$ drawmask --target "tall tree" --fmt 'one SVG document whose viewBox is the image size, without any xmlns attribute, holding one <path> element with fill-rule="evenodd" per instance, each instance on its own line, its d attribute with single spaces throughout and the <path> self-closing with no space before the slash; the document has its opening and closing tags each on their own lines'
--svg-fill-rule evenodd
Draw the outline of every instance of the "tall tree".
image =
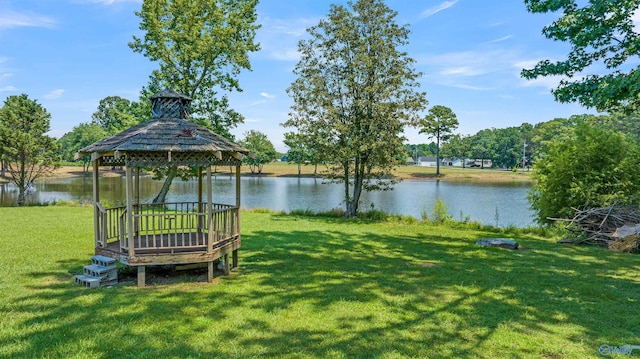
<svg viewBox="0 0 640 359">
<path fill-rule="evenodd" d="M 151 74 L 149 86 L 142 90 L 145 96 L 170 86 L 192 98 L 191 119 L 224 135 L 228 135 L 229 128 L 242 122 L 242 116 L 230 108 L 226 97 L 218 95 L 217 91 L 241 91 L 237 77 L 243 69 L 250 70 L 249 53 L 259 50 L 259 45 L 253 41 L 258 27 L 256 10 L 257 0 L 144 0 L 141 11 L 135 14 L 141 18 L 140 29 L 145 32 L 144 38 L 135 37 L 129 45 L 133 50 L 158 63 L 159 68 Z M 163 202 L 173 179 L 178 175 L 178 168 L 172 167 L 166 171 L 167 175 L 164 185 L 154 202 Z"/>
<path fill-rule="evenodd" d="M 50 129 L 50 114 L 37 101 L 29 99 L 25 93 L 19 96 L 11 96 L 6 99 L 3 106 L 0 110 L 0 145 L 2 157 L 0 160 L 5 161 L 8 171 L 19 191 L 18 200 L 18 205 L 24 204 L 26 190 L 40 177 L 54 168 L 59 163 L 58 147 L 54 138 L 45 135 Z"/>
<path fill-rule="evenodd" d="M 242 161 L 249 165 L 251 172 L 261 174 L 264 164 L 274 161 L 277 157 L 277 153 L 273 145 L 265 134 L 261 132 L 253 130 L 251 130 L 245 133 L 245 138 L 239 142 L 240 144 L 249 150 L 256 157 L 244 157 Z"/>
<path fill-rule="evenodd" d="M 425 93 L 417 91 L 419 74 L 412 67 L 415 61 L 400 49 L 408 43 L 408 28 L 397 24 L 395 20 L 397 13 L 389 8 L 380 0 L 348 1 L 349 10 L 346 6 L 332 4 L 327 19 L 320 20 L 319 24 L 308 29 L 309 39 L 301 41 L 298 46 L 301 58 L 293 71 L 298 77 L 287 90 L 294 100 L 289 120 L 283 125 L 297 128 L 299 132 L 312 139 L 314 148 L 323 162 L 330 163 L 325 177 L 331 181 L 343 183 L 347 217 L 356 216 L 362 191 L 390 189 L 394 181 L 382 181 L 398 163 L 397 159 L 402 157 L 404 138 L 401 134 L 406 124 L 416 124 L 418 117 L 417 113 L 426 105 Z"/>
<path fill-rule="evenodd" d="M 436 175 L 440 175 L 440 164 L 441 160 L 440 155 L 440 149 L 441 141 L 446 141 L 453 131 L 458 127 L 459 123 L 455 114 L 450 108 L 440 105 L 436 105 L 430 109 L 427 116 L 419 122 L 420 129 L 419 133 L 426 133 L 431 138 L 436 138 Z"/>
<path fill-rule="evenodd" d="M 560 81 L 558 87 L 552 91 L 558 102 L 578 102 L 587 107 L 595 108 L 600 111 L 607 111 L 621 108 L 636 112 L 640 109 L 640 65 L 636 62 L 640 52 L 640 33 L 634 28 L 633 17 L 637 14 L 640 4 L 640 0 L 591 0 L 587 2 L 572 0 L 524 0 L 528 11 L 534 13 L 562 12 L 560 18 L 543 28 L 542 33 L 549 39 L 571 43 L 571 50 L 566 59 L 557 61 L 546 60 L 540 61 L 533 69 L 523 69 L 522 76 L 527 79 L 535 79 L 539 77 L 552 76 L 569 77 Z M 583 71 L 588 71 L 602 65 L 608 73 L 604 74 L 589 74 L 583 75 Z"/>
</svg>

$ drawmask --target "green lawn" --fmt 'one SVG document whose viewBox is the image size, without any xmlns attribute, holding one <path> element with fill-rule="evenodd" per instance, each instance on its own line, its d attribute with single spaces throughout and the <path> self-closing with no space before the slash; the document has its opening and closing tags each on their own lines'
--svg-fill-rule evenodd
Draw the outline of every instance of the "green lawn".
<svg viewBox="0 0 640 359">
<path fill-rule="evenodd" d="M 177 283 L 137 288 L 133 283 L 92 290 L 73 284 L 72 276 L 81 272 L 93 253 L 91 208 L 50 206 L 25 208 L 0 208 L 0 357 L 91 358 L 239 358 L 262 357 L 315 358 L 476 358 L 598 358 L 600 345 L 640 345 L 640 263 L 638 255 L 618 254 L 601 249 L 556 244 L 554 239 L 396 222 L 373 223 L 261 213 L 243 213 L 243 246 L 240 252 L 240 268 L 227 277 L 218 277 L 212 284 L 190 281 L 190 276 Z M 517 240 L 527 251 L 510 251 L 473 245 L 479 237 L 507 236 Z M 640 357 L 640 350 L 634 350 L 632 357 Z"/>
</svg>

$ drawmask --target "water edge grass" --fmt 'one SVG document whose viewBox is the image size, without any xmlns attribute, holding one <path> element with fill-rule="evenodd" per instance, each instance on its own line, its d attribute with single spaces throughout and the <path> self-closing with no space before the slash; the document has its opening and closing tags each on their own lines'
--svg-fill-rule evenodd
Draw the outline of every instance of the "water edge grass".
<svg viewBox="0 0 640 359">
<path fill-rule="evenodd" d="M 91 291 L 73 284 L 72 275 L 80 273 L 93 253 L 92 208 L 51 206 L 22 208 L 0 208 L 0 357 L 100 358 L 215 357 L 229 358 L 264 357 L 316 358 L 376 357 L 383 358 L 426 357 L 597 358 L 600 345 L 640 344 L 639 300 L 640 264 L 636 255 L 614 253 L 599 248 L 562 245 L 528 231 L 494 230 L 487 226 L 439 225 L 405 221 L 394 216 L 385 221 L 349 220 L 328 216 L 291 215 L 261 211 L 242 213 L 243 246 L 240 252 L 240 268 L 227 277 L 218 276 L 212 284 L 186 280 L 176 283 L 138 288 L 129 283 Z M 510 251 L 473 245 L 478 238 L 498 236 L 516 239 L 526 251 Z"/>
</svg>

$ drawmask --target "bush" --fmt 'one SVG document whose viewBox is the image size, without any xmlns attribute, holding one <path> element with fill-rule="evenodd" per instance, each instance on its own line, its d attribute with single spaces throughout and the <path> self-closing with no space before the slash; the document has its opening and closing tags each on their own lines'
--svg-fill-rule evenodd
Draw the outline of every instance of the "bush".
<svg viewBox="0 0 640 359">
<path fill-rule="evenodd" d="M 550 218 L 571 218 L 575 209 L 608 206 L 617 201 L 637 197 L 640 192 L 640 173 L 637 169 L 640 159 L 640 150 L 638 142 L 619 132 L 601 128 L 589 123 L 584 122 L 577 125 L 571 138 L 553 142 L 543 151 L 542 158 L 536 162 L 534 176 L 536 181 L 528 195 L 533 209 L 537 212 L 538 223 L 550 223 Z"/>
</svg>

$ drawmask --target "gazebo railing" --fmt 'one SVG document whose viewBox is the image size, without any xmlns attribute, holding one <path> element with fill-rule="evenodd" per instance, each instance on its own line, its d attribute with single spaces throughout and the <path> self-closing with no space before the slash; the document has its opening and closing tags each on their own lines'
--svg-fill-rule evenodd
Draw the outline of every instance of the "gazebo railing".
<svg viewBox="0 0 640 359">
<path fill-rule="evenodd" d="M 133 244 L 135 250 L 164 251 L 170 250 L 193 251 L 209 251 L 225 240 L 235 237 L 239 234 L 239 214 L 237 206 L 222 204 L 213 204 L 210 215 L 206 204 L 195 202 L 179 202 L 175 203 L 151 204 L 143 204 L 133 207 Z M 119 241 L 120 249 L 127 252 L 130 248 L 126 207 L 117 207 L 105 209 L 98 203 L 97 207 L 99 212 L 98 229 L 96 245 L 102 247 L 107 247 L 109 243 Z"/>
</svg>

